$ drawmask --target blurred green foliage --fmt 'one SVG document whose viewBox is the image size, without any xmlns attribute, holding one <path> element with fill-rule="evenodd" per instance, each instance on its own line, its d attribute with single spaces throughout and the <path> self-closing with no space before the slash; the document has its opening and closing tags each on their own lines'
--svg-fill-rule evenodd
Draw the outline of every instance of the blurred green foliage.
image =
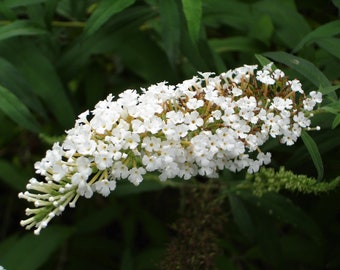
<svg viewBox="0 0 340 270">
<path fill-rule="evenodd" d="M 338 97 L 340 85 L 340 1 L 298 0 L 83 0 L 2 0 L 0 4 L 0 255 L 0 264 L 9 270 L 58 269 L 158 269 L 167 249 L 167 244 L 174 235 L 170 225 L 176 220 L 181 206 L 181 179 L 166 187 L 154 180 L 151 174 L 139 188 L 121 183 L 114 194 L 105 199 L 98 196 L 90 201 L 81 200 L 76 209 L 71 209 L 57 219 L 38 237 L 20 228 L 19 220 L 23 218 L 26 205 L 17 199 L 17 193 L 23 190 L 27 181 L 34 173 L 33 164 L 42 157 L 52 142 L 73 126 L 76 115 L 91 107 L 110 93 L 116 95 L 128 88 L 138 88 L 165 80 L 173 84 L 188 79 L 198 71 L 213 71 L 218 73 L 245 64 L 265 63 L 269 59 L 291 76 L 301 80 L 306 91 L 318 90 L 324 93 L 324 113 L 315 116 L 315 125 L 320 125 L 323 130 L 309 133 L 294 147 L 283 147 L 273 142 L 266 145 L 264 150 L 273 152 L 273 169 L 283 166 L 297 174 L 302 174 L 328 181 L 339 176 L 340 151 L 340 105 Z M 219 180 L 226 183 L 228 198 L 223 204 L 226 220 L 219 241 L 221 252 L 216 261 L 217 269 L 340 269 L 339 189 L 317 196 L 284 191 L 256 196 L 248 189 L 240 190 L 232 189 L 245 179 L 245 175 L 223 172 Z"/>
</svg>

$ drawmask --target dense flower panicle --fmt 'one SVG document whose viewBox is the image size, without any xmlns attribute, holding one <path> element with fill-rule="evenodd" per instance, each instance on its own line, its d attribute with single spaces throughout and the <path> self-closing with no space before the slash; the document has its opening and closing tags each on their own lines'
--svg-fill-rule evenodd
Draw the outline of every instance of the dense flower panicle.
<svg viewBox="0 0 340 270">
<path fill-rule="evenodd" d="M 218 171 L 225 169 L 235 172 L 245 169 L 250 173 L 257 172 L 261 166 L 269 163 L 271 159 L 270 153 L 263 153 L 259 148 L 271 137 L 279 139 L 282 144 L 293 145 L 301 134 L 302 129 L 308 129 L 311 123 L 310 118 L 314 107 L 322 101 L 321 93 L 313 91 L 307 97 L 301 87 L 301 83 L 295 79 L 290 82 L 281 70 L 272 70 L 271 63 L 258 71 L 256 65 L 246 65 L 216 76 L 211 73 L 202 73 L 175 86 L 162 82 L 142 90 L 140 94 L 130 89 L 121 93 L 115 102 L 112 95 L 97 103 L 94 109 L 80 114 L 73 128 L 67 131 L 67 135 L 62 144 L 56 142 L 43 159 L 35 164 L 36 173 L 44 177 L 43 182 L 32 178 L 27 186 L 27 191 L 20 193 L 19 197 L 34 203 L 35 209 L 26 209 L 26 215 L 33 215 L 20 223 L 28 229 L 36 227 L 35 234 L 39 233 L 53 217 L 62 213 L 67 205 L 74 206 L 79 197 L 91 198 L 95 192 L 107 197 L 116 188 L 117 180 L 125 179 L 138 186 L 147 172 L 157 171 L 161 181 L 176 177 L 187 179 L 199 175 L 212 178 L 218 176 Z"/>
</svg>

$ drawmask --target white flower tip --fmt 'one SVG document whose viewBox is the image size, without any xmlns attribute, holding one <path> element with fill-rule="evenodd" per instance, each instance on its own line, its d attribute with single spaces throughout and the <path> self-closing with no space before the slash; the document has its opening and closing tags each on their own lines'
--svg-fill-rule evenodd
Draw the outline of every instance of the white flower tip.
<svg viewBox="0 0 340 270">
<path fill-rule="evenodd" d="M 76 204 L 75 202 L 70 202 L 69 205 L 71 208 L 75 208 Z"/>
<path fill-rule="evenodd" d="M 40 225 L 41 228 L 46 228 L 48 224 L 48 222 L 46 221 L 42 221 Z"/>
</svg>

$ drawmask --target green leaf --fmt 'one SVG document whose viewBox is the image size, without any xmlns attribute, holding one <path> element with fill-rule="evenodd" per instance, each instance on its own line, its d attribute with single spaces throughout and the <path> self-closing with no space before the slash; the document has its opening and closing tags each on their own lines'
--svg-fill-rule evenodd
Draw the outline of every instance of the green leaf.
<svg viewBox="0 0 340 270">
<path fill-rule="evenodd" d="M 263 0 L 261 1 L 256 1 L 252 8 L 257 16 L 265 15 L 270 17 L 272 22 L 275 27 L 274 35 L 278 37 L 281 41 L 283 43 L 290 48 L 294 48 L 298 43 L 310 30 L 309 25 L 304 17 L 297 11 L 296 6 L 292 2 L 294 1 L 287 1 Z"/>
<path fill-rule="evenodd" d="M 2 111 L 10 118 L 19 125 L 33 132 L 40 132 L 40 126 L 33 116 L 24 104 L 13 94 L 6 88 L 0 85 L 0 110 Z"/>
<path fill-rule="evenodd" d="M 43 3 L 47 2 L 47 0 L 2 0 L 3 4 L 10 8 L 13 8 L 21 6 L 27 6 L 36 4 Z"/>
<path fill-rule="evenodd" d="M 8 244 L 6 252 L 0 254 L 0 261 L 2 266 L 6 267 L 6 269 L 17 270 L 36 270 L 46 262 L 49 258 L 64 242 L 71 234 L 72 230 L 68 228 L 59 226 L 49 226 L 38 236 L 34 235 L 33 233 L 29 233 L 15 242 L 9 246 Z"/>
<path fill-rule="evenodd" d="M 76 39 L 72 45 L 68 47 L 58 60 L 57 67 L 63 78 L 68 80 L 72 80 L 77 77 L 82 70 L 89 64 L 91 55 L 112 53 L 116 48 L 135 53 L 140 58 L 144 58 L 144 56 L 140 51 L 147 47 L 150 55 L 156 50 L 157 54 L 161 49 L 153 42 L 151 47 L 147 44 L 132 43 L 135 38 L 133 35 L 137 32 L 140 36 L 139 26 L 156 14 L 157 13 L 150 13 L 150 8 L 139 6 L 137 7 L 132 7 L 117 15 L 114 20 L 111 20 L 108 24 L 103 26 L 100 31 L 95 32 L 94 34 L 85 38 L 82 36 Z M 153 59 L 159 56 L 157 55 L 152 58 L 153 61 L 159 60 L 159 62 L 164 61 L 163 59 Z M 124 49 L 125 45 L 129 47 L 129 49 Z M 158 72 L 162 72 L 158 65 Z M 145 59 L 150 60 L 146 55 Z M 144 72 L 142 69 L 140 72 Z M 163 74 L 163 80 L 165 79 Z"/>
<path fill-rule="evenodd" d="M 201 25 L 202 13 L 202 0 L 182 0 L 182 3 L 183 11 L 187 24 L 189 35 L 191 39 L 194 44 L 197 44 L 199 37 Z"/>
<path fill-rule="evenodd" d="M 317 87 L 321 86 L 324 87 L 330 86 L 331 84 L 325 75 L 312 63 L 307 60 L 304 59 L 285 52 L 267 52 L 269 53 L 264 53 L 264 55 L 276 61 L 284 64 L 303 75 L 307 79 Z"/>
<path fill-rule="evenodd" d="M 273 62 L 271 61 L 267 58 L 259 54 L 255 54 L 255 56 L 258 61 L 261 65 L 263 67 Z M 272 67 L 274 70 L 277 69 L 275 65 L 273 63 Z"/>
<path fill-rule="evenodd" d="M 271 38 L 274 32 L 274 28 L 272 20 L 270 16 L 266 15 L 261 15 L 263 16 L 256 17 L 256 21 L 252 24 L 250 26 L 250 30 L 249 35 L 254 38 L 261 41 L 267 45 L 269 45 L 270 41 Z"/>
<path fill-rule="evenodd" d="M 27 180 L 29 176 L 21 169 L 16 167 L 11 163 L 5 160 L 0 159 L 0 173 L 1 171 L 0 177 L 3 181 L 14 189 L 18 191 L 22 191 L 25 187 L 27 183 Z"/>
<path fill-rule="evenodd" d="M 321 108 L 327 112 L 337 115 L 339 112 L 339 106 L 337 106 L 338 108 L 330 106 L 324 106 Z"/>
<path fill-rule="evenodd" d="M 249 25 L 252 23 L 253 19 L 251 9 L 249 8 L 249 4 L 247 4 L 242 1 L 237 1 L 233 0 L 229 1 L 213 0 L 205 0 L 204 3 L 204 17 L 203 15 L 204 24 L 212 27 L 217 28 L 222 25 L 226 25 L 239 30 L 246 31 L 249 29 Z"/>
<path fill-rule="evenodd" d="M 116 33 L 116 44 L 115 52 L 117 52 L 126 66 L 136 74 L 148 82 L 153 83 L 166 80 L 167 81 L 174 81 L 174 76 L 170 64 L 167 60 L 166 54 L 159 47 L 155 42 L 151 40 L 149 36 L 137 29 L 132 29 L 128 32 L 122 30 Z M 121 42 L 125 43 L 123 47 Z M 138 45 L 136 49 L 136 44 Z"/>
<path fill-rule="evenodd" d="M 114 192 L 115 196 L 124 196 L 134 194 L 138 194 L 140 193 L 154 191 L 162 189 L 166 187 L 161 181 L 159 181 L 158 177 L 154 175 L 149 175 L 149 177 L 153 177 L 153 180 L 148 180 L 144 179 L 144 181 L 137 187 L 134 185 L 126 181 L 118 183 L 119 187 Z"/>
<path fill-rule="evenodd" d="M 44 30 L 40 28 L 34 26 L 28 21 L 22 20 L 18 20 L 14 22 L 0 27 L 0 40 L 2 40 L 17 36 L 23 36 L 40 35 L 48 33 Z"/>
<path fill-rule="evenodd" d="M 324 95 L 332 93 L 335 94 L 335 91 L 339 89 L 340 89 L 340 85 L 336 85 L 332 86 L 324 87 L 320 86 L 318 90 L 320 92 Z"/>
<path fill-rule="evenodd" d="M 340 59 L 340 39 L 338 38 L 326 38 L 316 41 L 316 42 L 319 46 L 331 54 L 339 59 Z"/>
<path fill-rule="evenodd" d="M 91 35 L 94 33 L 102 26 L 114 15 L 122 11 L 131 5 L 136 1 L 134 0 L 114 0 L 116 1 L 108 0 L 103 0 L 101 1 L 100 1 L 99 5 L 95 10 L 88 20 L 84 29 L 84 35 L 87 36 Z"/>
<path fill-rule="evenodd" d="M 332 0 L 332 2 L 338 9 L 340 12 L 340 0 Z"/>
<path fill-rule="evenodd" d="M 324 172 L 323 164 L 321 156 L 317 146 L 315 142 L 312 138 L 306 131 L 302 131 L 301 137 L 310 155 L 317 170 L 318 175 L 318 179 L 319 181 L 322 180 Z"/>
<path fill-rule="evenodd" d="M 240 192 L 240 196 L 254 205 L 256 205 L 258 209 L 263 211 L 268 216 L 274 217 L 280 221 L 289 224 L 305 233 L 312 239 L 317 242 L 322 238 L 320 230 L 315 221 L 300 208 L 296 205 L 289 199 L 277 193 L 264 193 L 261 197 L 255 196 L 249 193 L 244 192 Z"/>
<path fill-rule="evenodd" d="M 339 114 L 337 115 L 336 115 L 332 123 L 332 129 L 335 129 L 340 123 L 340 114 Z"/>
<path fill-rule="evenodd" d="M 93 211 L 83 218 L 79 220 L 76 224 L 76 233 L 78 234 L 82 234 L 92 232 L 100 229 L 112 222 L 112 221 L 115 217 L 116 219 L 119 212 L 117 209 L 117 205 L 113 204 L 109 205 L 111 206 L 101 209 L 98 209 L 98 211 Z"/>
<path fill-rule="evenodd" d="M 219 39 L 209 39 L 209 44 L 213 49 L 215 51 L 219 53 L 227 52 L 231 51 L 250 52 L 254 52 L 258 46 L 258 44 L 252 39 L 248 37 L 240 36 L 236 36 L 234 37 Z"/>
<path fill-rule="evenodd" d="M 232 194 L 229 194 L 228 197 L 231 209 L 231 211 L 233 215 L 235 223 L 237 224 L 241 232 L 246 236 L 250 238 L 254 238 L 254 225 L 250 215 L 243 202 L 236 196 Z"/>
<path fill-rule="evenodd" d="M 17 68 L 36 95 L 41 98 L 63 128 L 69 128 L 73 126 L 75 115 L 70 101 L 66 95 L 65 90 L 60 78 L 50 60 L 44 55 L 42 51 L 28 40 L 22 40 L 18 41 L 13 39 L 14 40 L 8 40 L 0 44 L 0 53 Z"/>
<path fill-rule="evenodd" d="M 305 36 L 294 49 L 293 52 L 296 52 L 300 50 L 306 45 L 307 45 L 315 41 L 319 41 L 323 38 L 330 37 L 336 35 L 340 33 L 340 20 L 336 20 L 338 21 L 333 21 L 329 23 L 323 25 L 317 28 L 316 29 Z"/>
<path fill-rule="evenodd" d="M 23 77 L 19 71 L 13 64 L 6 60 L 0 57 L 0 84 L 9 90 L 23 102 L 27 106 L 32 110 L 38 112 L 41 116 L 46 116 L 45 111 L 40 101 L 34 93 L 34 92 L 28 83 Z"/>
<path fill-rule="evenodd" d="M 161 34 L 163 41 L 165 50 L 167 54 L 169 60 L 173 67 L 175 67 L 179 53 L 180 40 L 181 30 L 180 18 L 178 10 L 177 2 L 172 0 L 162 0 L 159 4 L 159 8 L 161 23 Z"/>
<path fill-rule="evenodd" d="M 0 2 L 0 13 L 2 17 L 3 15 L 3 20 L 5 19 L 10 21 L 14 21 L 18 18 L 17 17 L 14 11 L 9 7 L 2 2 Z"/>
<path fill-rule="evenodd" d="M 134 264 L 134 257 L 132 255 L 131 248 L 129 247 L 125 247 L 125 249 L 123 253 L 120 269 L 123 270 L 131 270 L 135 269 Z"/>
</svg>

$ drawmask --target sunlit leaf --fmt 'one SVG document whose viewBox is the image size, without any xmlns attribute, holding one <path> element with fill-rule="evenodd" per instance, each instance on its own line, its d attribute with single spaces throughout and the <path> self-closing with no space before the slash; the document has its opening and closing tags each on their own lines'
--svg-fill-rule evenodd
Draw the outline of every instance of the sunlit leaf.
<svg viewBox="0 0 340 270">
<path fill-rule="evenodd" d="M 317 146 L 315 142 L 312 138 L 306 131 L 302 131 L 301 137 L 310 155 L 317 170 L 318 174 L 318 180 L 322 180 L 324 172 L 323 164 L 321 156 Z"/>
</svg>

